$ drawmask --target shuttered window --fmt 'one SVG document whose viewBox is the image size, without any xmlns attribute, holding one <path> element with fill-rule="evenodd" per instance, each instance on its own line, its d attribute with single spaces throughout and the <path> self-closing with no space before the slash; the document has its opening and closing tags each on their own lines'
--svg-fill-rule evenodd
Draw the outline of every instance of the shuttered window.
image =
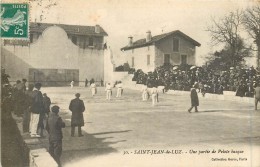
<svg viewBox="0 0 260 167">
<path fill-rule="evenodd" d="M 178 52 L 179 50 L 179 39 L 175 38 L 173 38 L 173 50 L 174 52 Z"/>
</svg>

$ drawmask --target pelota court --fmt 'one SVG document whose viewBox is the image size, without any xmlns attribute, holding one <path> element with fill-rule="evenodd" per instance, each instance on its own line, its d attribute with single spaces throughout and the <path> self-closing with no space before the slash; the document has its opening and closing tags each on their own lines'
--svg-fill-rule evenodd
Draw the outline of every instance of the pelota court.
<svg viewBox="0 0 260 167">
<path fill-rule="evenodd" d="M 115 98 L 116 93 L 116 89 L 113 90 L 112 100 L 108 102 L 105 98 L 105 91 L 103 87 L 99 87 L 96 96 L 91 96 L 90 88 L 76 87 L 72 88 L 66 87 L 53 88 L 42 88 L 42 93 L 47 93 L 51 99 L 52 103 L 61 107 L 60 115 L 66 123 L 66 128 L 62 130 L 64 134 L 63 145 L 63 153 L 61 159 L 63 166 L 116 166 L 120 167 L 125 166 L 188 166 L 235 166 L 239 165 L 252 166 L 258 166 L 260 162 L 255 161 L 260 154 L 260 110 L 254 112 L 254 105 L 246 103 L 200 98 L 199 113 L 188 113 L 187 110 L 190 105 L 190 97 L 186 95 L 179 95 L 159 94 L 159 103 L 153 107 L 151 100 L 147 101 L 141 101 L 141 92 L 129 89 L 125 89 L 122 98 Z M 70 137 L 70 118 L 71 114 L 68 108 L 70 100 L 74 98 L 74 94 L 80 92 L 81 98 L 84 102 L 86 107 L 84 114 L 85 125 L 83 128 L 84 137 Z M 216 149 L 216 153 L 206 153 L 206 150 L 211 152 Z M 150 150 L 150 153 L 142 150 Z M 181 154 L 178 154 L 178 150 L 181 150 Z M 155 150 L 153 155 L 151 150 Z M 224 152 L 229 150 L 229 154 Z M 47 138 L 44 139 L 47 144 Z"/>
</svg>

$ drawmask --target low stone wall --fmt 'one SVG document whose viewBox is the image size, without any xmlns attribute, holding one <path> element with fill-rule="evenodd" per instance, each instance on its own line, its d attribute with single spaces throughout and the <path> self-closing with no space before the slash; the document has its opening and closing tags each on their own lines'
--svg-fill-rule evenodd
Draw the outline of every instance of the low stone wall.
<svg viewBox="0 0 260 167">
<path fill-rule="evenodd" d="M 49 153 L 46 148 L 47 148 L 48 139 L 47 138 L 43 139 L 35 138 L 31 138 L 29 135 L 29 133 L 23 133 L 22 124 L 22 117 L 18 117 L 14 114 L 12 114 L 12 116 L 14 119 L 16 123 L 20 133 L 23 139 L 23 144 L 24 152 L 29 155 L 24 155 L 27 157 L 29 157 L 29 167 L 58 167 L 58 165 L 54 159 L 53 159 Z"/>
<path fill-rule="evenodd" d="M 214 94 L 206 93 L 204 97 L 205 98 L 220 100 L 223 100 L 234 101 L 247 103 L 254 104 L 254 98 L 246 97 L 241 97 L 235 96 L 235 92 L 229 91 L 225 91 L 224 90 L 223 95 L 218 94 Z M 189 95 L 191 93 L 188 91 L 170 90 L 169 91 L 168 89 L 167 94 L 185 95 Z M 134 81 L 133 84 L 130 84 L 124 87 L 134 90 L 138 90 L 141 91 L 142 89 L 143 84 L 134 84 Z M 164 86 L 158 86 L 158 92 L 163 92 Z M 201 93 L 198 93 L 198 95 L 200 98 L 204 98 L 203 97 Z M 148 90 L 150 89 L 149 87 Z"/>
<path fill-rule="evenodd" d="M 29 157 L 30 155 L 30 167 L 58 167 L 58 165 L 50 155 L 48 151 L 44 148 L 40 149 L 30 150 Z"/>
<path fill-rule="evenodd" d="M 246 97 L 239 97 L 234 95 L 233 92 L 229 92 L 231 93 L 224 93 L 223 95 L 215 94 L 206 93 L 204 97 L 205 98 L 220 100 L 225 100 L 232 101 L 243 102 L 247 103 L 254 104 L 254 98 Z M 168 92 L 167 90 L 167 94 L 184 95 L 188 95 L 191 93 L 188 91 L 183 91 L 173 90 L 169 90 Z M 202 98 L 203 98 L 202 94 L 200 93 L 198 93 L 199 97 Z"/>
</svg>

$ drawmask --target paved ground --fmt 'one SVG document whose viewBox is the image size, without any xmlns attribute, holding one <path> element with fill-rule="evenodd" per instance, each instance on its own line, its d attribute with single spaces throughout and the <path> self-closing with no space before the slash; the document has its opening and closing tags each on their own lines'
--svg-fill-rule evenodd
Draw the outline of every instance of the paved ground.
<svg viewBox="0 0 260 167">
<path fill-rule="evenodd" d="M 151 101 L 145 102 L 141 101 L 141 92 L 126 89 L 122 98 L 118 99 L 115 98 L 115 90 L 111 101 L 105 100 L 105 93 L 104 88 L 99 88 L 96 96 L 92 98 L 89 88 L 43 88 L 42 92 L 48 94 L 53 103 L 61 107 L 61 116 L 66 122 L 67 127 L 64 130 L 63 150 L 62 161 L 63 166 L 89 166 L 111 166 L 116 167 L 131 166 L 148 166 L 146 167 L 158 166 L 162 167 L 171 166 L 260 166 L 260 162 L 259 158 L 260 152 L 260 110 L 256 113 L 252 104 L 224 101 L 218 101 L 201 98 L 200 100 L 199 113 L 188 113 L 187 110 L 190 104 L 189 96 L 183 95 L 174 95 L 160 94 L 158 106 L 152 107 Z M 84 137 L 70 137 L 70 114 L 68 107 L 70 101 L 76 92 L 81 93 L 81 97 L 84 101 L 86 106 L 84 131 Z M 142 150 L 150 150 L 148 153 Z M 199 151 L 206 151 L 199 154 L 198 156 Z M 172 154 L 175 153 L 180 153 L 180 149 L 182 154 Z M 211 152 L 216 149 L 216 153 Z M 155 155 L 150 153 L 159 153 Z"/>
</svg>

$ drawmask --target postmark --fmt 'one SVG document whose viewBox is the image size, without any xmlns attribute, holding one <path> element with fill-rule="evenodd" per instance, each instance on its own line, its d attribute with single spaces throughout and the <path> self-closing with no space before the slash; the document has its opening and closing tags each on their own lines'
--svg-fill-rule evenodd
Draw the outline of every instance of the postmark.
<svg viewBox="0 0 260 167">
<path fill-rule="evenodd" d="M 0 23 L 1 29 L 1 38 L 4 39 L 21 39 L 28 40 L 29 38 L 29 4 L 25 3 L 5 3 L 1 4 L 1 25 Z"/>
</svg>

